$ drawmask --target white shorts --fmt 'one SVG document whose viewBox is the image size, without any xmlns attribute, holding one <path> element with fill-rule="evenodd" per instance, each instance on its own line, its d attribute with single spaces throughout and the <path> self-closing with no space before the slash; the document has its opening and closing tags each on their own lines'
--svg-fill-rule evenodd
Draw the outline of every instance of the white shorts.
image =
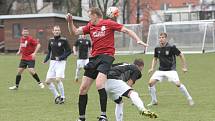
<svg viewBox="0 0 215 121">
<path fill-rule="evenodd" d="M 174 70 L 170 71 L 155 71 L 155 72 L 150 79 L 151 80 L 155 80 L 164 81 L 162 80 L 166 79 L 171 82 L 175 82 L 173 83 L 180 81 L 179 78 L 179 77 L 176 71 Z"/>
<path fill-rule="evenodd" d="M 131 87 L 127 85 L 127 83 L 121 80 L 112 79 L 108 79 L 105 84 L 105 88 L 108 96 L 110 99 L 114 101 L 115 100 L 116 100 L 124 94 L 127 90 L 131 89 Z"/>
<path fill-rule="evenodd" d="M 77 62 L 77 68 L 83 68 L 89 61 L 89 59 L 78 59 Z"/>
<path fill-rule="evenodd" d="M 49 67 L 46 78 L 58 78 L 56 77 L 60 78 L 64 78 L 65 76 L 64 72 L 65 74 L 65 71 L 66 61 L 62 60 L 64 61 L 59 61 L 51 60 L 49 66 Z"/>
</svg>

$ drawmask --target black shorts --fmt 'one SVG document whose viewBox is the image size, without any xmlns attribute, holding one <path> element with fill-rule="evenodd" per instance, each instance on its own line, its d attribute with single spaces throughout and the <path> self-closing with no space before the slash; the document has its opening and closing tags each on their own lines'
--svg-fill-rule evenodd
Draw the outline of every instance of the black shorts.
<svg viewBox="0 0 215 121">
<path fill-rule="evenodd" d="M 21 60 L 19 66 L 19 68 L 28 68 L 26 67 L 30 68 L 34 68 L 35 66 L 35 60 Z"/>
<path fill-rule="evenodd" d="M 114 60 L 115 60 L 114 57 L 108 55 L 102 54 L 103 55 L 99 55 L 94 57 L 89 58 L 89 63 L 84 67 L 85 71 L 84 76 L 86 76 L 93 79 L 97 79 L 96 78 L 99 72 L 103 73 L 103 74 L 107 75 L 107 74 L 111 67 Z"/>
</svg>

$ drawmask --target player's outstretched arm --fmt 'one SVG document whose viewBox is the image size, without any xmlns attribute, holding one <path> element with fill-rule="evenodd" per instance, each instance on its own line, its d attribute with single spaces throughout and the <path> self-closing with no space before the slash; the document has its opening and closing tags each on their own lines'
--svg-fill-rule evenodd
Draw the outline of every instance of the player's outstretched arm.
<svg viewBox="0 0 215 121">
<path fill-rule="evenodd" d="M 73 53 L 75 57 L 77 54 L 77 50 L 76 46 L 73 46 Z"/>
<path fill-rule="evenodd" d="M 136 40 L 137 43 L 146 47 L 148 47 L 148 44 L 144 43 L 137 35 L 134 31 L 131 30 L 126 28 L 127 27 L 122 27 L 121 32 L 126 33 L 127 34 L 135 40 Z"/>
<path fill-rule="evenodd" d="M 17 53 L 15 54 L 18 55 L 21 53 L 21 45 L 20 45 Z"/>
<path fill-rule="evenodd" d="M 41 45 L 42 44 L 38 43 L 35 50 L 32 54 L 32 57 L 35 58 L 36 54 L 39 50 L 41 46 Z"/>
<path fill-rule="evenodd" d="M 148 71 L 149 75 L 150 74 L 154 71 L 154 69 L 157 64 L 157 58 L 155 56 L 152 61 L 151 67 Z"/>
<path fill-rule="evenodd" d="M 48 48 L 48 52 L 43 62 L 44 63 L 45 63 L 50 59 L 51 53 L 51 49 L 50 42 L 49 40 Z"/>
<path fill-rule="evenodd" d="M 78 27 L 80 28 L 76 28 L 73 23 L 73 21 L 72 14 L 68 13 L 66 16 L 66 19 L 68 23 L 68 29 L 70 33 L 70 34 L 79 35 L 83 34 L 83 32 L 82 28 Z"/>
<path fill-rule="evenodd" d="M 182 70 L 183 72 L 187 72 L 188 71 L 185 57 L 183 53 L 182 52 L 179 56 L 182 64 Z"/>
</svg>

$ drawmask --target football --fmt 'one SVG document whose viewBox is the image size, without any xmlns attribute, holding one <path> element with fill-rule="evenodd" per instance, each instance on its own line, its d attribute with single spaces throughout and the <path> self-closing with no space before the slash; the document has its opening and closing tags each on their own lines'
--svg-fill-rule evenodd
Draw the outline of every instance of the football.
<svg viewBox="0 0 215 121">
<path fill-rule="evenodd" d="M 106 16 L 109 18 L 115 18 L 119 16 L 119 9 L 116 7 L 110 7 L 107 9 Z"/>
</svg>

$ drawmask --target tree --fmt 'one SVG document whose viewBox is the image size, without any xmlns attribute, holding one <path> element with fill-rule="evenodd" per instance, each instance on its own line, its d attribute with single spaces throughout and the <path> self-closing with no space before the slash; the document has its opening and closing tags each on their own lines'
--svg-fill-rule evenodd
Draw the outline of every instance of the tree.
<svg viewBox="0 0 215 121">
<path fill-rule="evenodd" d="M 0 0 L 0 15 L 5 15 L 9 14 L 9 13 L 11 9 L 13 4 L 16 0 Z"/>
</svg>

